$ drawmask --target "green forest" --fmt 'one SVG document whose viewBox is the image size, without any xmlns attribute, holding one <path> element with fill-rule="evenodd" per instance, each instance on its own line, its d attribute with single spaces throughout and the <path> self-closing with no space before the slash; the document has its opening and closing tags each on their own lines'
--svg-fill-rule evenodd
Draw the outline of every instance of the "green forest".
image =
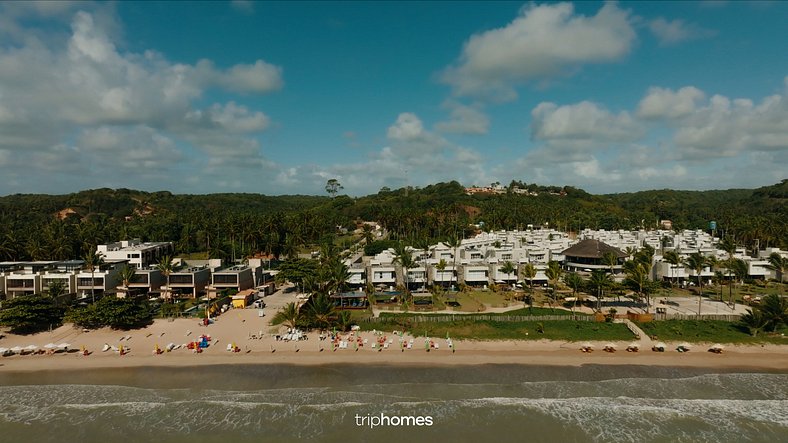
<svg viewBox="0 0 788 443">
<path fill-rule="evenodd" d="M 98 189 L 63 195 L 18 194 L 0 197 L 0 260 L 57 260 L 82 257 L 96 245 L 126 239 L 138 238 L 144 241 L 173 241 L 180 254 L 203 252 L 212 258 L 235 259 L 258 253 L 292 257 L 300 248 L 321 243 L 340 228 L 355 229 L 358 220 L 377 221 L 388 231 L 390 239 L 416 244 L 472 235 L 476 230 L 525 229 L 528 225 L 547 226 L 560 230 L 656 228 L 660 220 L 671 220 L 675 229 L 708 229 L 709 221 L 717 221 L 717 231 L 750 248 L 776 246 L 788 249 L 788 179 L 778 184 L 761 188 L 700 191 L 657 190 L 629 193 L 594 195 L 573 187 L 549 187 L 512 182 L 505 194 L 466 195 L 463 186 L 457 182 L 439 183 L 420 188 L 382 189 L 376 194 L 354 198 L 345 195 L 329 196 L 237 194 L 179 195 L 165 191 L 147 192 L 124 189 Z M 540 195 L 525 195 L 512 192 L 514 187 L 532 190 Z"/>
</svg>

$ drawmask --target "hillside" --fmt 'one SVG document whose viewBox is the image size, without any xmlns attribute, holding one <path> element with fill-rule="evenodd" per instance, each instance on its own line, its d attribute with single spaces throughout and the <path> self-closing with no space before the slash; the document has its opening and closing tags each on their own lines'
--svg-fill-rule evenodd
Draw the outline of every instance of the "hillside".
<svg viewBox="0 0 788 443">
<path fill-rule="evenodd" d="M 475 223 L 487 229 L 524 229 L 529 225 L 547 225 L 561 230 L 654 228 L 663 219 L 672 220 L 674 229 L 707 229 L 709 221 L 716 220 L 718 232 L 731 236 L 746 246 L 788 246 L 788 204 L 788 181 L 752 190 L 742 189 L 699 191 L 658 190 L 593 196 L 580 188 L 525 185 L 533 194 L 502 193 L 466 195 L 464 186 L 456 182 L 439 183 L 420 188 L 384 189 L 376 194 L 355 198 L 340 195 L 333 199 L 320 196 L 268 196 L 257 194 L 178 195 L 165 191 L 151 193 L 126 189 L 96 189 L 65 195 L 13 195 L 0 197 L 0 260 L 59 259 L 79 257 L 96 244 L 130 238 L 157 241 L 174 241 L 179 252 L 207 251 L 213 257 L 232 259 L 259 252 L 286 255 L 292 254 L 299 246 L 319 243 L 327 236 L 334 235 L 338 226 L 354 229 L 356 220 L 377 220 L 387 229 L 392 239 L 400 239 L 412 244 L 421 241 L 434 241 L 473 233 Z"/>
</svg>

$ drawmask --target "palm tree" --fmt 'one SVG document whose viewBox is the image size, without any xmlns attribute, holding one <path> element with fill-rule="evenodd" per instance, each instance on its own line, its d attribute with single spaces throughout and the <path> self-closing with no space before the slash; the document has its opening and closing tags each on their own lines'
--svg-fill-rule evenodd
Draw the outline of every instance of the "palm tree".
<svg viewBox="0 0 788 443">
<path fill-rule="evenodd" d="M 729 272 L 727 274 L 731 284 L 729 292 L 730 303 L 733 303 L 733 292 L 732 271 L 734 256 L 737 247 L 736 243 L 730 236 L 726 236 L 723 240 L 718 243 L 718 247 L 723 250 L 728 254 L 727 262 L 725 266 Z"/>
<path fill-rule="evenodd" d="M 614 273 L 614 268 L 618 263 L 618 258 L 616 254 L 610 251 L 608 251 L 603 254 L 602 258 L 602 262 L 609 267 L 611 276 Z"/>
<path fill-rule="evenodd" d="M 556 287 L 558 282 L 563 274 L 563 270 L 560 265 L 557 261 L 550 261 L 548 264 L 548 268 L 546 271 L 546 275 L 551 284 L 552 288 L 551 295 L 552 293 L 551 307 L 552 309 L 552 302 L 556 300 Z"/>
<path fill-rule="evenodd" d="M 744 260 L 740 259 L 733 259 L 730 263 L 729 271 L 732 271 L 734 275 L 736 281 L 743 281 L 748 274 L 748 268 L 747 264 Z M 734 302 L 733 298 L 731 298 L 730 303 L 733 304 Z M 732 286 L 735 281 L 731 281 Z"/>
<path fill-rule="evenodd" d="M 92 303 L 95 303 L 95 269 L 100 267 L 104 262 L 103 258 L 103 254 L 97 251 L 91 251 L 87 252 L 83 258 L 85 267 L 91 274 L 91 291 Z"/>
<path fill-rule="evenodd" d="M 698 302 L 698 317 L 701 313 L 701 306 L 703 290 L 703 280 L 701 274 L 703 270 L 707 265 L 707 260 L 705 256 L 699 252 L 694 252 L 685 260 L 685 264 L 696 273 L 697 278 L 699 287 Z"/>
<path fill-rule="evenodd" d="M 594 270 L 591 274 L 589 281 L 590 286 L 595 290 L 597 299 L 597 311 L 601 312 L 601 301 L 603 294 L 603 290 L 608 287 L 613 283 L 612 279 L 609 274 L 602 270 Z"/>
<path fill-rule="evenodd" d="M 442 259 L 435 265 L 435 269 L 441 274 L 441 286 L 443 286 L 443 273 L 445 270 L 447 266 L 447 262 L 443 259 Z"/>
<path fill-rule="evenodd" d="M 644 264 L 630 260 L 631 265 L 626 266 L 626 272 L 627 276 L 624 283 L 632 289 L 636 291 L 639 297 L 646 295 L 646 312 L 647 314 L 650 306 L 650 301 L 647 294 L 651 291 L 646 290 L 649 285 L 650 281 L 648 277 L 649 272 Z"/>
<path fill-rule="evenodd" d="M 788 257 L 783 257 L 776 252 L 772 252 L 768 258 L 769 263 L 768 268 L 774 270 L 779 276 L 781 288 L 780 293 L 783 293 L 784 276 L 788 267 Z"/>
<path fill-rule="evenodd" d="M 768 326 L 768 322 L 760 309 L 754 309 L 747 312 L 740 317 L 740 321 L 744 326 L 748 328 L 752 336 L 758 336 L 756 334 Z"/>
<path fill-rule="evenodd" d="M 460 247 L 462 242 L 462 238 L 454 235 L 449 237 L 446 243 L 449 247 L 453 248 L 453 272 L 457 275 L 457 267 L 456 265 Z M 459 285 L 459 277 L 457 280 Z"/>
<path fill-rule="evenodd" d="M 673 281 L 674 271 L 674 267 L 679 265 L 681 263 L 681 259 L 678 253 L 674 250 L 670 250 L 665 252 L 663 256 L 663 260 L 670 265 L 670 275 L 671 289 L 674 283 Z"/>
<path fill-rule="evenodd" d="M 529 280 L 529 289 L 530 295 L 529 297 L 530 301 L 529 305 L 531 309 L 533 305 L 533 280 L 537 274 L 537 270 L 531 262 L 525 264 L 522 268 L 522 275 Z"/>
<path fill-rule="evenodd" d="M 400 242 L 395 249 L 394 263 L 400 265 L 402 270 L 403 278 L 405 289 L 406 295 L 409 291 L 408 282 L 408 270 L 416 266 L 411 253 L 408 249 L 404 244 Z"/>
<path fill-rule="evenodd" d="M 500 266 L 499 271 L 507 275 L 507 280 L 509 280 L 511 276 L 516 270 L 516 268 L 514 264 L 510 261 L 505 261 L 501 267 Z M 515 281 L 516 279 L 516 274 L 515 276 Z"/>
<path fill-rule="evenodd" d="M 335 314 L 334 306 L 328 295 L 323 294 L 319 294 L 311 298 L 311 299 L 307 309 L 307 312 L 310 319 L 319 329 L 328 329 Z"/>
<path fill-rule="evenodd" d="M 136 270 L 130 266 L 125 266 L 121 271 L 119 275 L 121 280 L 122 286 L 125 289 L 127 297 L 129 294 L 129 286 L 131 282 L 134 278 Z"/>
<path fill-rule="evenodd" d="M 276 313 L 272 320 L 272 324 L 283 324 L 291 329 L 295 329 L 302 318 L 302 315 L 298 307 L 295 302 L 291 302 L 282 307 L 282 309 Z"/>
<path fill-rule="evenodd" d="M 583 281 L 582 277 L 578 274 L 574 272 L 570 272 L 564 275 L 564 282 L 574 291 L 572 292 L 573 302 L 572 310 L 574 313 L 574 309 L 576 305 L 576 294 L 578 290 L 582 285 Z"/>
<path fill-rule="evenodd" d="M 766 326 L 770 326 L 770 328 L 774 333 L 780 324 L 788 324 L 788 298 L 780 296 L 776 294 L 771 294 L 765 297 L 764 297 L 758 309 L 762 314 L 766 323 Z"/>
<path fill-rule="evenodd" d="M 161 258 L 160 262 L 156 265 L 156 269 L 160 271 L 162 275 L 164 275 L 166 279 L 166 290 L 165 288 L 166 297 L 169 297 L 171 302 L 174 303 L 174 298 L 170 293 L 170 276 L 174 269 L 172 262 L 172 258 L 170 255 L 166 255 Z"/>
</svg>

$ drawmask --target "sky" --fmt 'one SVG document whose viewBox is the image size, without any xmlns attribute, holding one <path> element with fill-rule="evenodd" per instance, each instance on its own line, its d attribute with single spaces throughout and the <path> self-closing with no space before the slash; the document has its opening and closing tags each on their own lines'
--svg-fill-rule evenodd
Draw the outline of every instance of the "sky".
<svg viewBox="0 0 788 443">
<path fill-rule="evenodd" d="M 479 2 L 74 2 L 0 2 L 0 195 L 23 193 L 61 194 L 102 187 L 195 194 L 234 192 L 325 195 L 326 181 L 336 178 L 351 197 L 377 193 L 383 187 L 396 188 L 456 180 L 466 186 L 517 181 L 547 185 L 572 185 L 597 194 L 655 189 L 711 189 L 750 188 L 779 183 L 788 173 L 788 2 L 591 2 L 565 3 Z"/>
</svg>

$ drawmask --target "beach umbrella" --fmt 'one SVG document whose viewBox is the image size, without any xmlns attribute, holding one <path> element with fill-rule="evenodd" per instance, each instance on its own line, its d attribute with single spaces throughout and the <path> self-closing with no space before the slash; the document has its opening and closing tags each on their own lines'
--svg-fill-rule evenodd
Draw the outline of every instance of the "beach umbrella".
<svg viewBox="0 0 788 443">
<path fill-rule="evenodd" d="M 68 343 L 61 343 L 57 345 L 57 348 L 61 349 L 66 350 L 72 345 Z"/>
<path fill-rule="evenodd" d="M 663 351 L 665 350 L 666 346 L 663 342 L 658 342 L 658 343 L 654 345 L 654 348 L 658 350 Z"/>
<path fill-rule="evenodd" d="M 725 349 L 724 348 L 724 346 L 718 343 L 711 346 L 710 349 L 719 350 Z"/>
<path fill-rule="evenodd" d="M 581 348 L 593 349 L 595 347 L 589 342 L 584 342 L 581 346 Z"/>
<path fill-rule="evenodd" d="M 56 346 L 55 344 L 51 342 L 45 345 L 44 344 L 44 348 L 48 350 L 53 350 L 57 348 L 57 344 Z"/>
<path fill-rule="evenodd" d="M 690 345 L 688 343 L 684 342 L 680 344 L 679 345 L 680 348 L 690 349 Z"/>
<path fill-rule="evenodd" d="M 0 347 L 0 356 L 4 356 L 10 351 L 9 349 L 4 347 Z"/>
<path fill-rule="evenodd" d="M 25 347 L 24 350 L 30 352 L 34 352 L 38 350 L 40 348 L 37 346 L 32 344 Z"/>
<path fill-rule="evenodd" d="M 635 342 L 633 342 L 628 345 L 628 348 L 633 349 L 639 349 L 639 343 Z"/>
<path fill-rule="evenodd" d="M 605 346 L 605 348 L 611 349 L 615 350 L 616 348 L 615 344 L 611 343 L 607 343 Z"/>
<path fill-rule="evenodd" d="M 12 353 L 17 354 L 21 353 L 23 350 L 23 348 L 19 346 L 15 346 L 10 349 L 10 350 Z"/>
</svg>

